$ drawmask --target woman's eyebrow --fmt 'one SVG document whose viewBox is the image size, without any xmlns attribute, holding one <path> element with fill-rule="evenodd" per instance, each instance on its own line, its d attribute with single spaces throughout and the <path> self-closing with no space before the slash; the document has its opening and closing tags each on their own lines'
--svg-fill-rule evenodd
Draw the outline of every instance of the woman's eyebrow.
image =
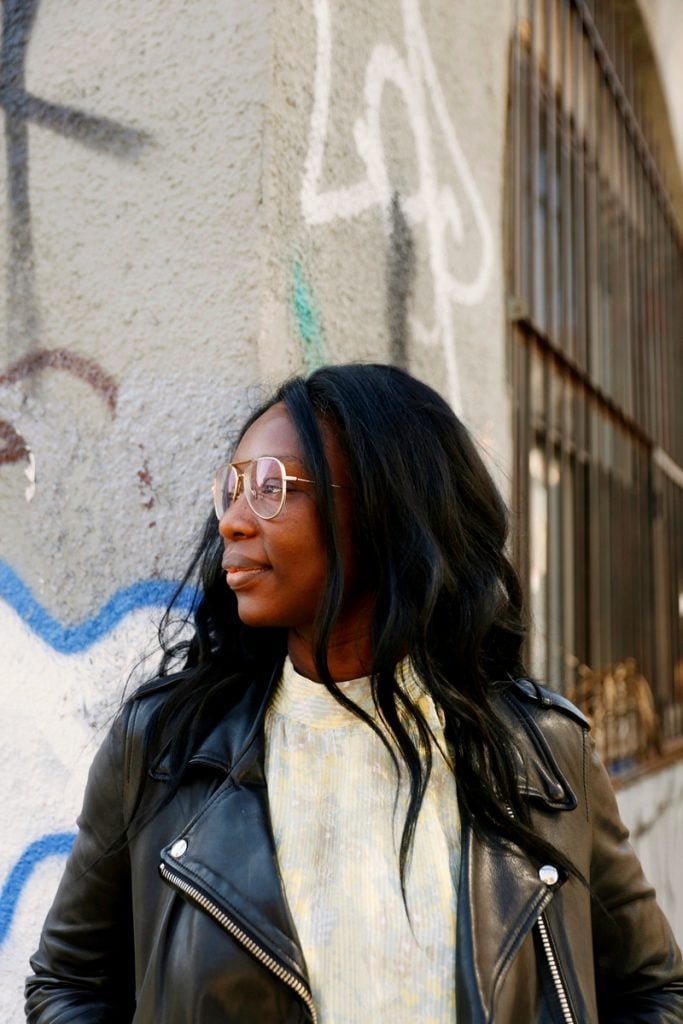
<svg viewBox="0 0 683 1024">
<path fill-rule="evenodd" d="M 229 464 L 236 467 L 240 467 L 254 461 L 258 458 L 275 458 L 282 462 L 290 462 L 294 461 L 304 466 L 305 464 L 302 457 L 292 454 L 277 454 L 272 452 L 268 452 L 250 459 L 237 461 L 233 461 Z"/>
</svg>

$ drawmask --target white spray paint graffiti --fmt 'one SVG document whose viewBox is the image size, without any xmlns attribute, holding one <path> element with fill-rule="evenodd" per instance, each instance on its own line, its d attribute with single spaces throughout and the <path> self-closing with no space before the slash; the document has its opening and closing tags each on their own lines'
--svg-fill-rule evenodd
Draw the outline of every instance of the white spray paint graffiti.
<svg viewBox="0 0 683 1024">
<path fill-rule="evenodd" d="M 139 607 L 112 625 L 100 619 L 101 635 L 97 641 L 73 653 L 60 653 L 0 596 L 0 633 L 9 674 L 0 690 L 0 716 L 11 726 L 3 732 L 3 750 L 8 764 L 21 765 L 25 784 L 17 785 L 17 774 L 4 772 L 0 781 L 0 802 L 7 827 L 0 859 L 0 1020 L 13 1022 L 23 1019 L 23 978 L 29 971 L 28 958 L 37 946 L 40 926 L 54 894 L 72 840 L 88 767 L 120 700 L 123 683 L 134 663 L 134 653 L 147 649 L 159 608 Z M 66 637 L 85 644 L 90 621 L 64 632 Z"/>
<path fill-rule="evenodd" d="M 413 194 L 402 199 L 402 207 L 409 222 L 426 228 L 429 266 L 433 283 L 434 303 L 434 323 L 430 328 L 412 316 L 411 322 L 416 338 L 425 344 L 441 343 L 446 357 L 450 397 L 457 409 L 461 405 L 454 342 L 453 303 L 472 306 L 481 302 L 490 281 L 493 261 L 493 235 L 486 211 L 453 125 L 429 47 L 418 0 L 401 0 L 406 54 L 405 59 L 390 45 L 377 43 L 366 66 L 364 93 L 365 115 L 356 120 L 353 131 L 356 149 L 366 168 L 366 178 L 343 188 L 320 190 L 328 129 L 331 78 L 332 32 L 329 0 L 313 0 L 317 27 L 317 45 L 314 98 L 301 198 L 304 219 L 312 226 L 355 217 L 374 206 L 388 212 L 393 192 L 387 168 L 380 120 L 382 93 L 387 82 L 394 85 L 403 97 L 415 143 L 420 185 Z M 448 153 L 453 171 L 467 199 L 478 234 L 479 263 L 467 281 L 456 276 L 449 267 L 448 237 L 459 247 L 466 243 L 463 215 L 452 185 L 439 183 L 433 134 L 429 122 L 430 103 Z"/>
</svg>

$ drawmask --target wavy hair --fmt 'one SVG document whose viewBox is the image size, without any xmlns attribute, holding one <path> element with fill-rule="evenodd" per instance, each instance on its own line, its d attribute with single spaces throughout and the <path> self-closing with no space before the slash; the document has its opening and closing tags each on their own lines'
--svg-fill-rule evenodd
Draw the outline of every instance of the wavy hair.
<svg viewBox="0 0 683 1024">
<path fill-rule="evenodd" d="M 399 854 L 402 885 L 419 811 L 432 765 L 428 727 L 418 707 L 403 693 L 396 669 L 408 653 L 422 684 L 443 712 L 446 738 L 453 755 L 461 810 L 479 833 L 516 843 L 540 861 L 551 858 L 575 874 L 569 861 L 535 834 L 517 779 L 518 757 L 507 728 L 494 709 L 494 697 L 525 673 L 520 653 L 524 635 L 520 582 L 507 556 L 508 514 L 503 501 L 465 427 L 438 393 L 403 371 L 387 365 L 350 364 L 323 367 L 307 378 L 288 379 L 244 424 L 240 436 L 272 405 L 283 402 L 298 434 L 323 525 L 328 570 L 326 586 L 317 615 L 315 658 L 320 680 L 338 700 L 374 728 L 410 781 L 410 797 Z M 280 671 L 286 654 L 286 629 L 253 629 L 239 622 L 236 600 L 221 571 L 222 543 L 212 514 L 181 586 L 196 585 L 200 595 L 192 616 L 192 637 L 178 641 L 174 601 L 166 612 L 160 628 L 162 677 L 181 661 L 182 669 L 151 723 L 147 739 L 149 757 L 170 734 L 171 795 L 193 750 L 221 714 L 226 714 L 243 688 Z M 330 676 L 325 652 L 343 603 L 344 579 L 333 494 L 323 443 L 323 429 L 331 431 L 346 457 L 353 486 L 357 557 L 372 588 L 372 690 L 375 704 L 394 744 L 390 744 L 371 719 L 345 698 Z"/>
</svg>

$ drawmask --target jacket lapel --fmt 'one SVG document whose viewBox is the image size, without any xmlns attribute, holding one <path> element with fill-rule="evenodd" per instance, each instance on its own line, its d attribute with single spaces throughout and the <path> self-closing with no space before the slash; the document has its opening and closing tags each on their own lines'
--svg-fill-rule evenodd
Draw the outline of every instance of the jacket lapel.
<svg viewBox="0 0 683 1024">
<path fill-rule="evenodd" d="M 458 1018 L 480 1024 L 494 1019 L 497 999 L 507 971 L 543 910 L 560 886 L 549 889 L 539 876 L 539 869 L 522 849 L 510 843 L 496 843 L 476 835 L 466 814 L 461 814 L 462 856 L 459 886 L 456 949 L 456 997 Z M 517 773 L 520 792 L 530 804 L 549 812 L 573 811 L 577 806 L 576 795 L 561 771 L 543 734 L 524 705 L 510 696 L 502 696 L 499 705 L 499 712 L 512 732 L 518 759 Z M 559 870 L 561 886 L 565 872 Z"/>
<path fill-rule="evenodd" d="M 262 949 L 306 982 L 306 966 L 283 890 L 277 863 L 268 808 L 265 782 L 254 773 L 237 782 L 231 777 L 223 783 L 200 812 L 162 852 L 162 859 L 167 867 L 187 884 L 197 889 Z"/>
<path fill-rule="evenodd" d="M 495 845 L 477 836 L 464 815 L 462 821 L 462 854 L 458 898 L 456 949 L 456 985 L 457 1019 L 477 1024 L 484 1024 L 492 1019 L 500 986 L 523 941 L 535 924 L 548 895 L 548 888 L 540 879 L 536 869 L 521 850 L 511 845 Z"/>
<path fill-rule="evenodd" d="M 307 984 L 306 966 L 284 892 L 278 867 L 270 818 L 264 769 L 264 745 L 263 718 L 272 689 L 279 676 L 277 672 L 265 685 L 256 683 L 247 687 L 229 715 L 225 715 L 200 745 L 190 760 L 190 768 L 203 765 L 225 773 L 226 779 L 195 817 L 162 851 L 162 859 L 169 869 L 206 895 L 251 938 Z M 163 761 L 157 768 L 160 775 L 165 768 Z"/>
</svg>

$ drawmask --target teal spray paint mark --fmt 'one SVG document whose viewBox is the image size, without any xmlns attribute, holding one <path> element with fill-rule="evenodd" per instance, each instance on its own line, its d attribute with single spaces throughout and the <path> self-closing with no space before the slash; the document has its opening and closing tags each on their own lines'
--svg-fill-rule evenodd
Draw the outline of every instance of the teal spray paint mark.
<svg viewBox="0 0 683 1024">
<path fill-rule="evenodd" d="M 301 263 L 296 262 L 294 266 L 294 281 L 293 306 L 299 332 L 302 342 L 305 363 L 307 373 L 311 373 L 327 361 L 325 351 L 324 335 L 321 316 L 308 282 L 306 281 Z"/>
</svg>

